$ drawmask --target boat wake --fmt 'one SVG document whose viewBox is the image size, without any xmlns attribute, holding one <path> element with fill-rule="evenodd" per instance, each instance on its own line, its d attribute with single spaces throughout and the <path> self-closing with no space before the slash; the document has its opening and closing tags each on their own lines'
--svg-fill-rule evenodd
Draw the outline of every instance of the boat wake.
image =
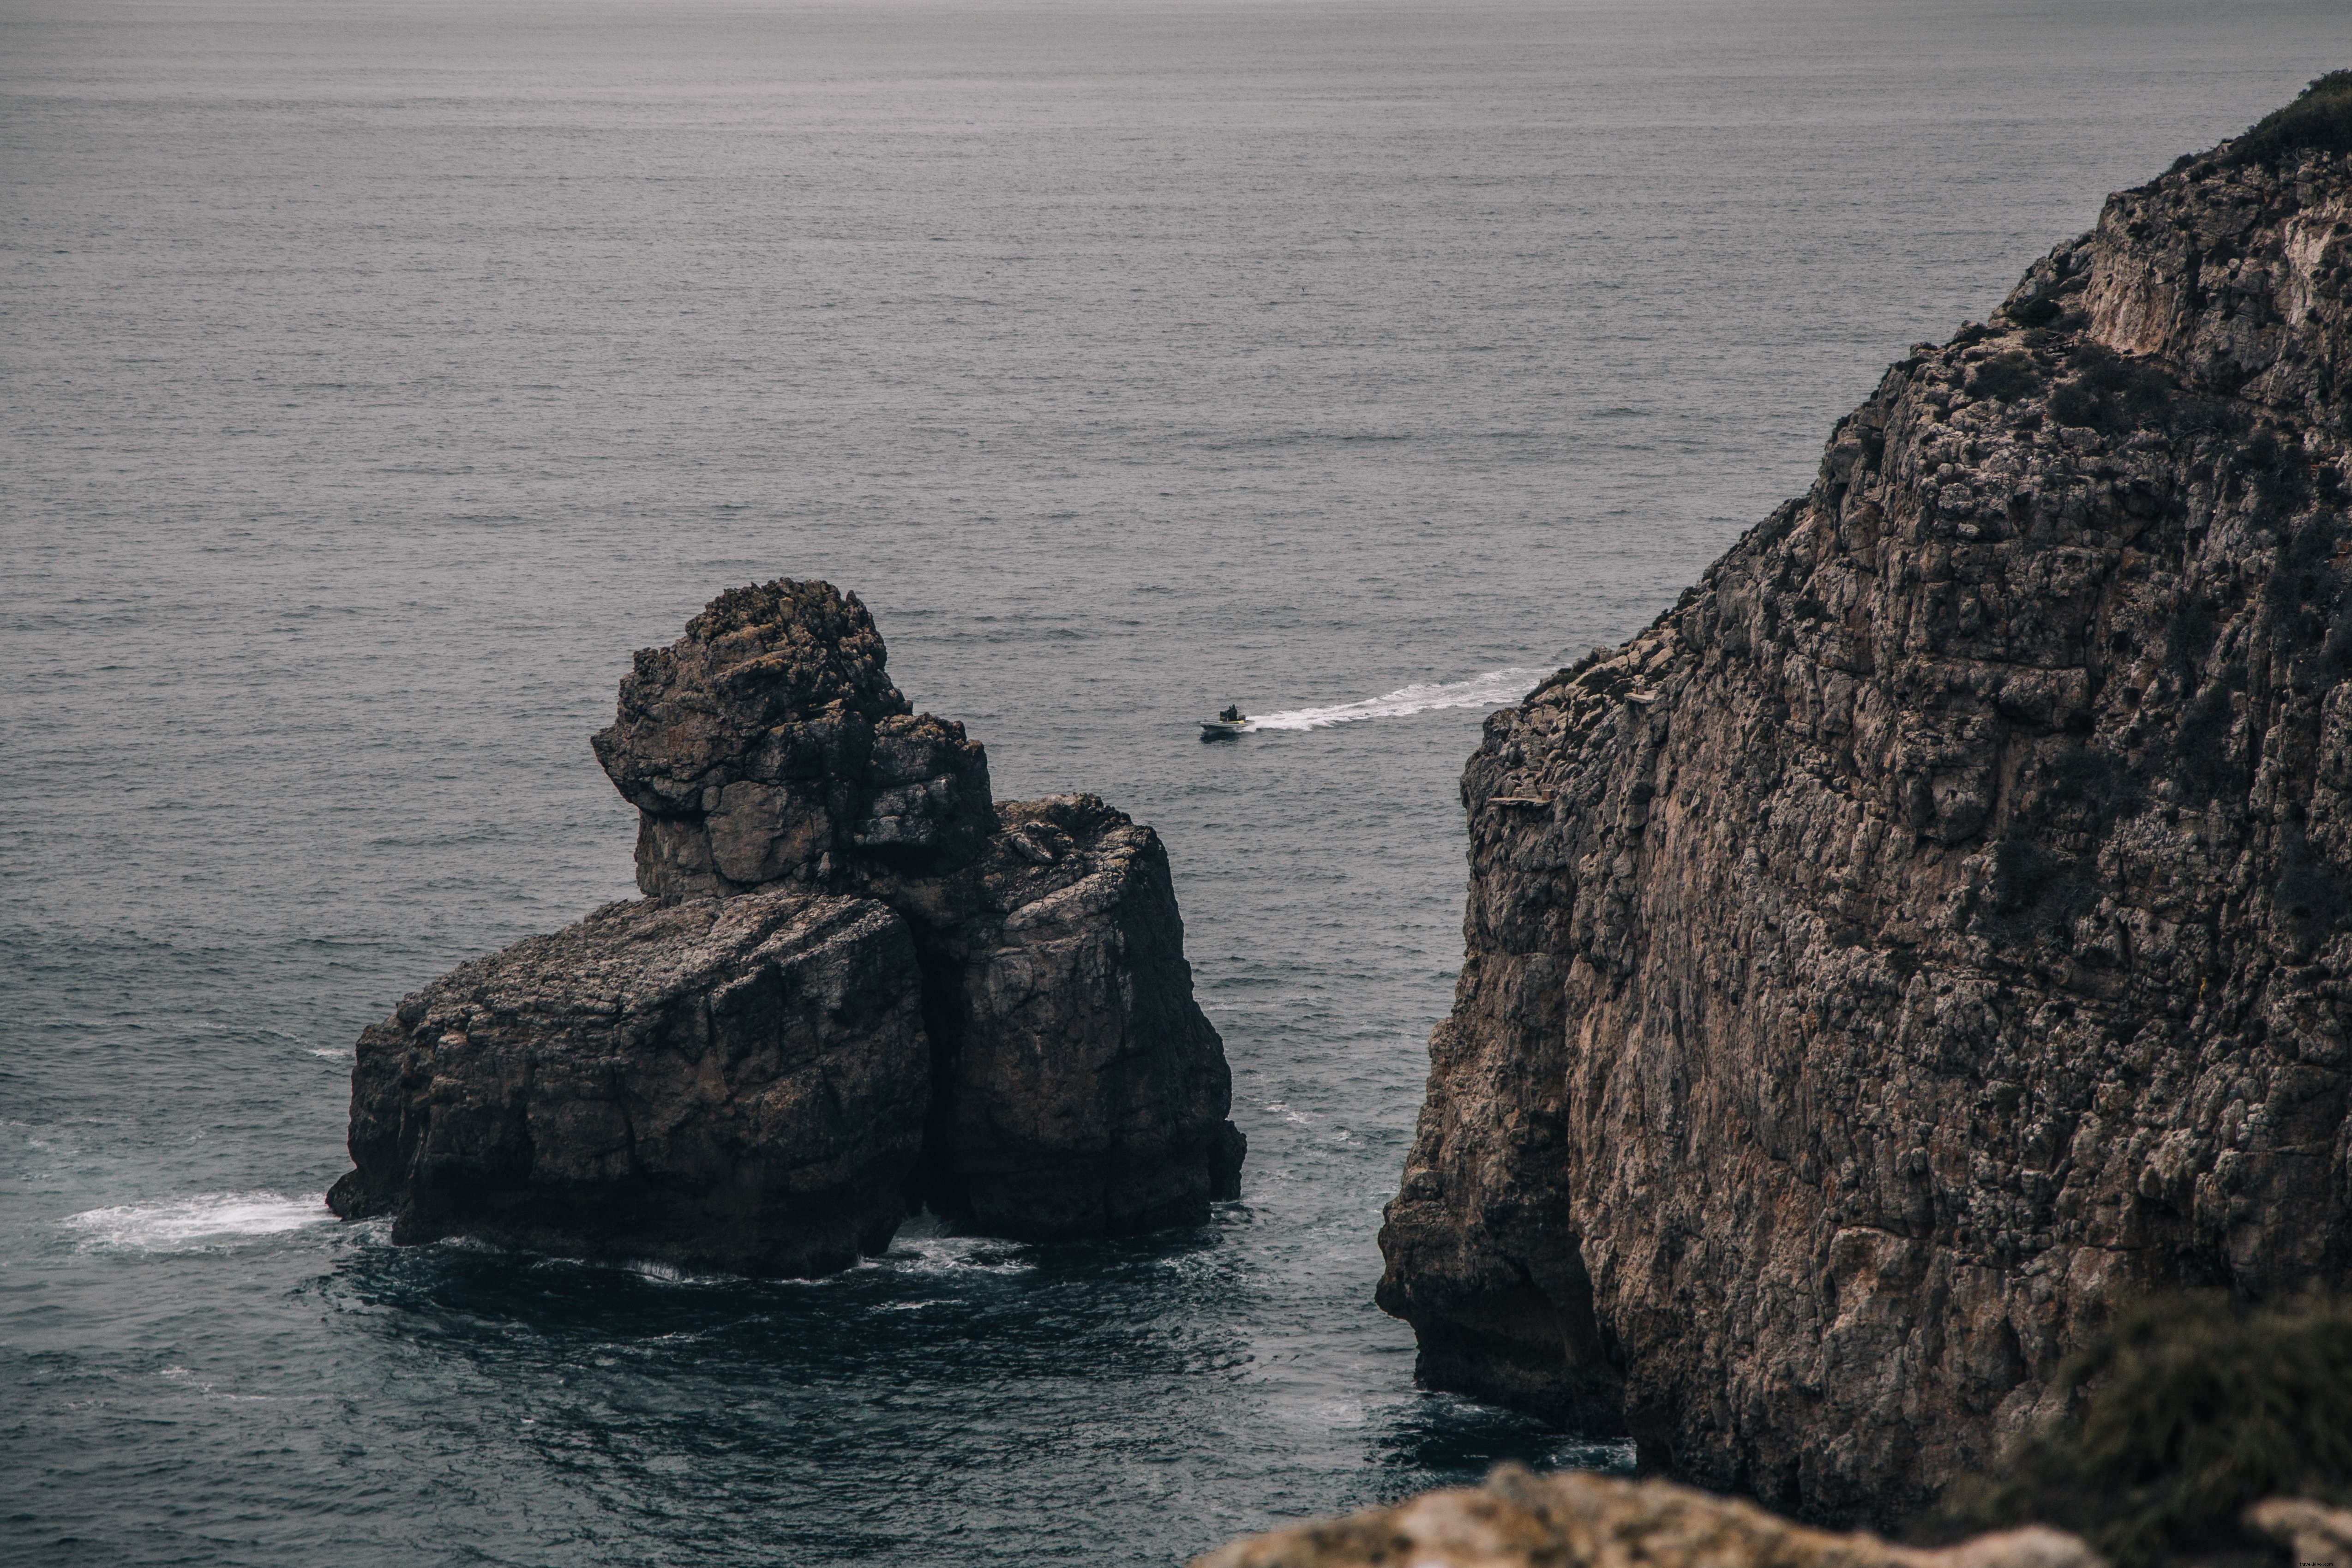
<svg viewBox="0 0 2352 1568">
<path fill-rule="evenodd" d="M 180 1251 L 226 1244 L 239 1238 L 280 1234 L 324 1222 L 332 1216 L 318 1198 L 289 1199 L 270 1192 L 234 1194 L 207 1194 L 187 1199 L 100 1208 L 69 1215 L 61 1222 L 67 1228 L 82 1233 L 84 1247 L 148 1251 Z"/>
<path fill-rule="evenodd" d="M 1329 707 L 1304 709 L 1252 716 L 1249 728 L 1258 731 L 1304 731 L 1367 720 L 1403 717 L 1438 709 L 1508 706 L 1518 701 L 1543 671 L 1516 667 L 1488 672 L 1460 682 L 1412 684 L 1381 696 Z"/>
</svg>

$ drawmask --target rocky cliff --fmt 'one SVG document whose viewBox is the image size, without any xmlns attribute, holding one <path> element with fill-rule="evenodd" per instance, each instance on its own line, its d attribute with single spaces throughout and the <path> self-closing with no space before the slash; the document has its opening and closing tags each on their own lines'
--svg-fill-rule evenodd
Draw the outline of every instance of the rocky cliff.
<svg viewBox="0 0 2352 1568">
<path fill-rule="evenodd" d="M 1234 1542 L 1194 1560 L 1190 1568 L 2105 1568 L 2078 1537 L 2038 1525 L 1990 1533 L 1941 1551 L 1895 1546 L 1869 1534 L 1834 1534 L 1806 1528 L 1748 1504 L 1655 1479 L 1637 1481 L 1574 1471 L 1539 1477 L 1517 1465 L 1504 1465 L 1480 1488 L 1428 1491 L 1395 1506 L 1284 1529 Z M 2326 1528 L 2326 1510 L 2315 1510 L 2324 1521 L 2315 1528 L 2303 1512 L 2284 1515 L 2310 1534 Z"/>
<path fill-rule="evenodd" d="M 362 1035 L 353 1076 L 350 1173 L 328 1197 L 344 1217 L 392 1214 L 400 1243 L 461 1235 L 555 1252 L 801 1276 L 841 1268 L 885 1246 L 908 1207 L 927 1205 L 966 1228 L 1024 1239 L 1098 1236 L 1203 1221 L 1212 1198 L 1237 1196 L 1244 1141 L 1227 1119 L 1231 1083 L 1220 1040 L 1194 1003 L 1166 854 L 1155 834 L 1087 795 L 999 806 L 991 797 L 984 752 L 954 723 L 915 713 L 886 675 L 884 646 L 863 605 L 823 583 L 782 581 L 721 595 L 669 648 L 640 651 L 595 754 L 639 813 L 638 881 L 648 897 L 459 968 Z"/>
<path fill-rule="evenodd" d="M 2122 1291 L 2212 1283 L 2260 1297 L 2352 1279 L 2352 1163 L 2346 996 L 2352 963 L 2352 537 L 2346 470 L 2352 415 L 2352 79 L 2334 78 L 2250 134 L 2110 200 L 2093 231 L 2038 261 L 1992 320 L 1914 351 L 1833 433 L 1813 489 L 1750 532 L 1643 634 L 1556 675 L 1490 722 L 1463 780 L 1472 840 L 1465 957 L 1453 1015 L 1433 1033 L 1426 1105 L 1384 1232 L 1381 1303 L 1415 1325 L 1425 1381 L 1636 1438 L 1650 1463 L 1818 1518 L 1893 1518 L 2034 1417 L 2058 1363 Z"/>
<path fill-rule="evenodd" d="M 2079 1536 L 2039 1524 L 1992 1531 L 1937 1550 L 1895 1545 L 1868 1533 L 1832 1533 L 1803 1526 L 1748 1504 L 1657 1479 L 1635 1480 L 1573 1471 L 1543 1477 L 1509 1464 L 1497 1467 L 1482 1487 L 1429 1491 L 1391 1507 L 1280 1529 L 1228 1544 L 1195 1559 L 1190 1568 L 2107 1568 L 2107 1562 Z M 2282 1494 L 2263 1499 L 2236 1515 L 2231 1537 L 2221 1550 L 2173 1560 L 2193 1564 L 2293 1564 L 2294 1568 L 2352 1568 L 2352 1510 Z"/>
</svg>

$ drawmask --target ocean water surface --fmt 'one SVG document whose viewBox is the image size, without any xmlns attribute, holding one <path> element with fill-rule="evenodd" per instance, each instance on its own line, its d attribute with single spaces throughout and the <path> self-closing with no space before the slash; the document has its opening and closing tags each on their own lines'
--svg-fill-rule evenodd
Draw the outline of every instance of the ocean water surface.
<svg viewBox="0 0 2352 1568">
<path fill-rule="evenodd" d="M 1808 481 L 1827 428 L 1906 346 L 1986 313 L 2035 254 L 2087 226 L 2104 195 L 2241 128 L 2352 50 L 2342 5 L 1668 0 L 1456 4 L 383 0 L 378 4 L 4 0 L 0 45 L 0 1557 L 34 1563 L 1173 1563 L 1236 1532 L 1475 1477 L 1496 1459 L 1610 1466 L 1622 1450 L 1412 1386 L 1411 1333 L 1372 1308 L 1379 1207 L 1393 1188 L 1459 956 L 1463 834 L 1454 781 L 1483 716 L 1552 667 L 1641 627 L 1740 531 Z M 1107 1245 L 1027 1247 L 909 1226 L 887 1257 L 827 1281 L 772 1284 L 388 1242 L 329 1218 L 357 1031 L 454 963 L 630 894 L 633 818 L 588 753 L 634 647 L 666 641 L 719 588 L 780 574 L 827 576 L 873 606 L 904 690 L 984 740 L 1002 797 L 1087 788 L 1159 826 L 1171 850 L 1202 1003 L 1224 1036 L 1251 1152 L 1243 1197 L 1202 1230 Z M 1232 700 L 1263 717 L 1252 735 L 1203 746 L 1192 721 Z"/>
</svg>

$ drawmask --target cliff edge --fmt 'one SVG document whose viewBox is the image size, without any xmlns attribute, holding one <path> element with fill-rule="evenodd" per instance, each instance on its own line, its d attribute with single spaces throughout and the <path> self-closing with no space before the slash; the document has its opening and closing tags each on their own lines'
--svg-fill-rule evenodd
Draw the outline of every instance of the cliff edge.
<svg viewBox="0 0 2352 1568">
<path fill-rule="evenodd" d="M 2352 1160 L 2346 998 L 2352 957 L 2352 74 L 2338 73 L 2245 136 L 2109 200 L 2094 231 L 2037 262 L 1991 321 L 1913 352 L 1833 433 L 1814 487 L 1746 536 L 1643 634 L 1558 674 L 1489 722 L 1462 783 L 1471 835 L 1465 959 L 1452 1015 L 1433 1033 L 1426 1104 L 1384 1232 L 1381 1303 L 1415 1326 L 1423 1381 L 1637 1439 L 1647 1463 L 1813 1518 L 1893 1521 L 2043 1411 L 2055 1368 L 2123 1292 L 2217 1284 L 2259 1298 L 2352 1280 Z"/>
</svg>

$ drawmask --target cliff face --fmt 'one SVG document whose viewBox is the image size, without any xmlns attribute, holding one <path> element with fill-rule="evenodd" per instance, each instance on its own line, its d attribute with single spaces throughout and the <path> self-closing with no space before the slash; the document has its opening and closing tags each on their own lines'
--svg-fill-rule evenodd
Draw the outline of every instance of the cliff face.
<svg viewBox="0 0 2352 1568">
<path fill-rule="evenodd" d="M 1156 835 L 1088 795 L 1000 806 L 991 799 L 985 754 L 955 723 L 915 713 L 885 673 L 883 644 L 863 605 L 824 584 L 781 581 L 721 595 L 669 648 L 641 651 L 595 752 L 618 789 L 641 809 L 637 878 L 647 897 L 464 967 L 412 997 L 359 1041 L 349 1142 L 356 1167 L 328 1196 L 344 1217 L 391 1214 L 397 1243 L 462 1235 L 545 1250 L 784 1274 L 824 1273 L 886 1246 L 908 1206 L 927 1205 L 969 1229 L 1023 1239 L 1097 1236 L 1204 1221 L 1212 1199 L 1236 1196 L 1244 1142 L 1231 1122 L 1223 1044 L 1193 1001 L 1167 857 Z"/>
<path fill-rule="evenodd" d="M 1381 1305 L 1415 1324 L 1425 1381 L 1636 1437 L 1650 1462 L 1816 1517 L 1894 1517 L 2033 1416 L 2053 1370 L 2121 1289 L 2217 1283 L 2262 1297 L 2352 1276 L 2346 984 L 2352 956 L 2352 538 L 2345 473 L 2352 396 L 2352 139 L 2327 119 L 2322 136 L 2247 138 L 2109 201 L 2095 231 L 2038 262 L 1992 321 L 1914 352 L 1834 433 L 1814 487 L 1748 535 L 1643 635 L 1557 676 L 1490 721 L 1462 785 L 1472 830 L 1466 954 L 1453 1015 L 1433 1035 L 1427 1102 L 1382 1241 Z"/>
</svg>

